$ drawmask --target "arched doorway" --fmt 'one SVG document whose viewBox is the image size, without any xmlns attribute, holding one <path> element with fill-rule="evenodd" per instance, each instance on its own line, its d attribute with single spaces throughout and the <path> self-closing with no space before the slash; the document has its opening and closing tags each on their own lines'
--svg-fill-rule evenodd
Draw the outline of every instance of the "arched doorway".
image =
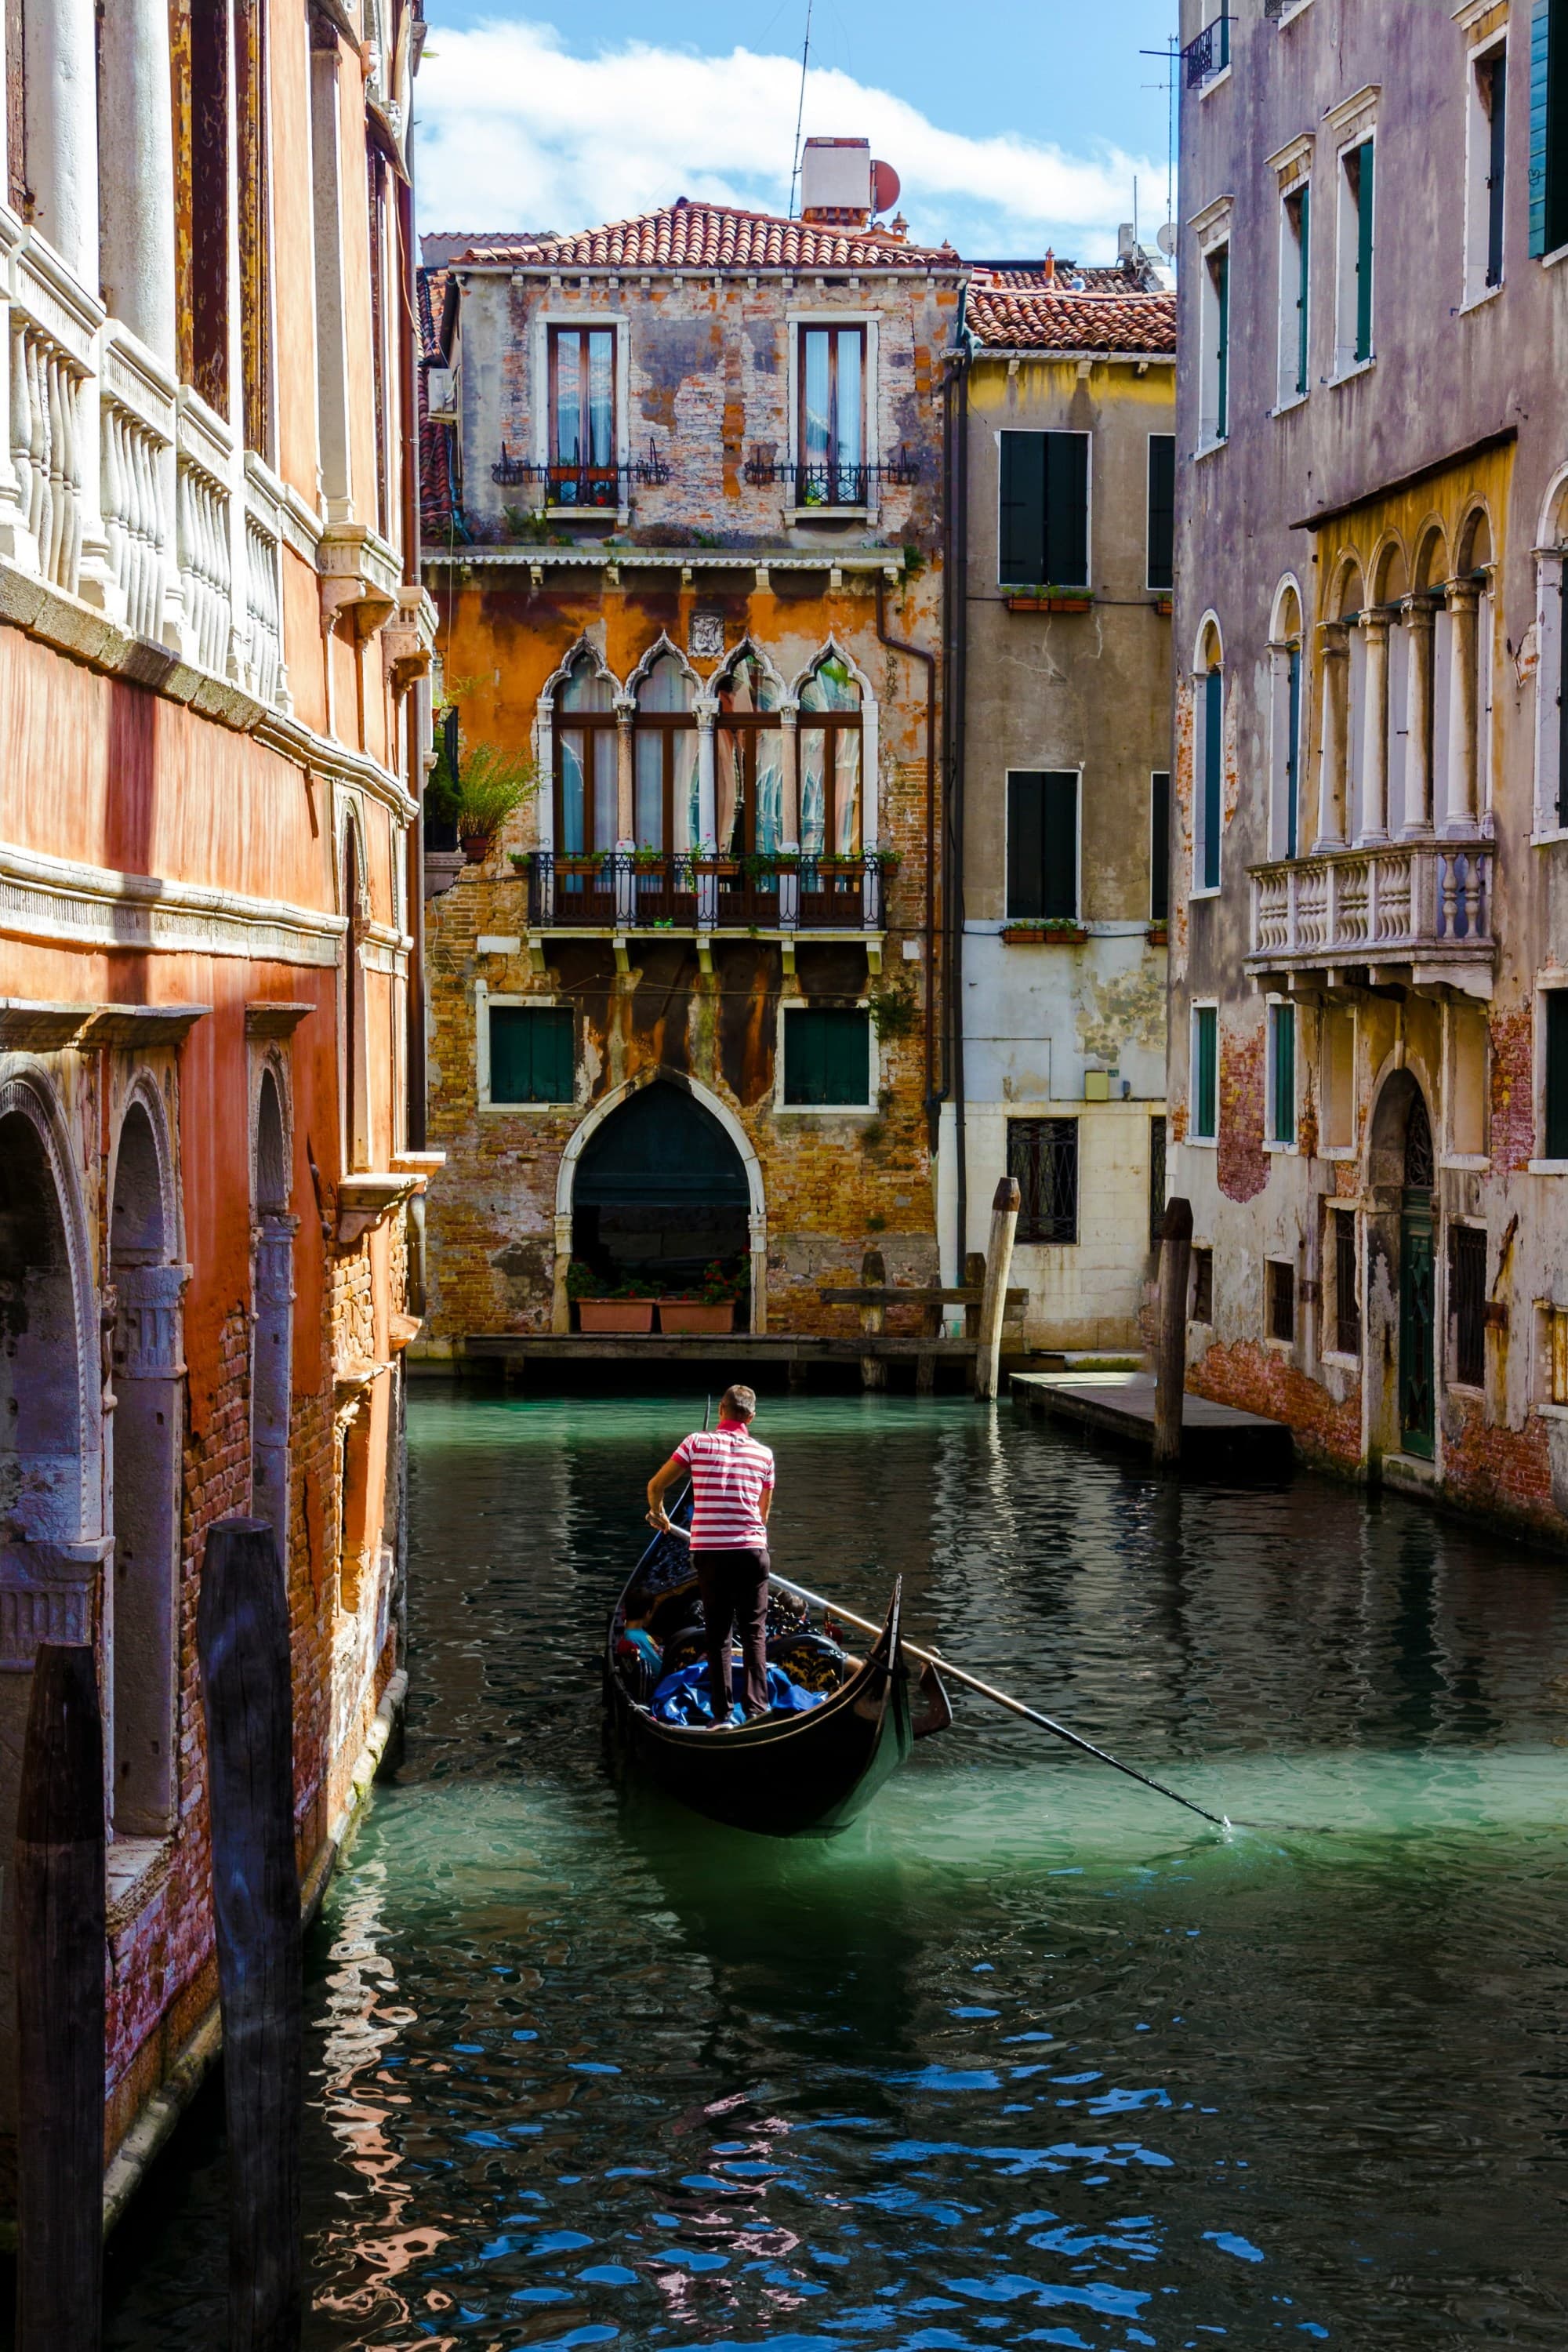
<svg viewBox="0 0 1568 2352">
<path fill-rule="evenodd" d="M 569 1198 L 572 1255 L 605 1281 L 647 1283 L 656 1293 L 690 1287 L 715 1261 L 746 1283 L 751 1280 L 754 1225 L 752 1183 L 741 1152 L 720 1118 L 683 1084 L 665 1077 L 632 1091 L 587 1133 L 572 1170 Z"/>
<path fill-rule="evenodd" d="M 1374 1376 L 1380 1356 L 1384 1373 L 1382 1404 L 1369 1395 L 1369 1408 L 1381 1429 L 1368 1428 L 1383 1447 L 1430 1461 L 1435 1454 L 1436 1378 L 1436 1164 L 1430 1118 L 1425 1094 L 1408 1068 L 1393 1072 L 1380 1093 L 1372 1121 L 1368 1172 L 1368 1248 L 1384 1261 L 1384 1325 L 1381 1349 L 1368 1349 L 1369 1376 Z"/>
</svg>

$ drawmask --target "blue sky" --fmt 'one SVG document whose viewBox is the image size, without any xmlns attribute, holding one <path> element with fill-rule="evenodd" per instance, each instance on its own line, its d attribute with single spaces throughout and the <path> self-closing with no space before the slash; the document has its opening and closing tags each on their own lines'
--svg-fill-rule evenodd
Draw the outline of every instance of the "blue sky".
<svg viewBox="0 0 1568 2352">
<path fill-rule="evenodd" d="M 431 30 L 416 90 L 421 217 L 425 228 L 582 227 L 686 195 L 786 209 L 805 0 L 694 0 L 662 11 L 602 0 L 585 33 L 581 14 L 508 0 L 426 0 Z M 1056 251 L 1089 260 L 1111 257 L 1118 221 L 1131 216 L 1134 172 L 1145 244 L 1164 217 L 1167 110 L 1162 60 L 1139 52 L 1162 48 L 1175 22 L 1175 0 L 1100 0 L 1098 6 L 909 0 L 896 12 L 864 12 L 841 0 L 815 0 L 805 133 L 867 136 L 903 179 L 902 206 L 917 239 L 950 239 L 970 255 Z"/>
</svg>

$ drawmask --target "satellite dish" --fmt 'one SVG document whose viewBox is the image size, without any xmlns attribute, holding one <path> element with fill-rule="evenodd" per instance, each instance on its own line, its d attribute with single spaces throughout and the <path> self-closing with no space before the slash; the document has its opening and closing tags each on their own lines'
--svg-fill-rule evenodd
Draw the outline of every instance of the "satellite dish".
<svg viewBox="0 0 1568 2352">
<path fill-rule="evenodd" d="M 1177 239 L 1176 228 L 1174 223 L 1167 222 L 1158 230 L 1156 241 L 1159 250 L 1168 257 L 1173 257 Z"/>
<path fill-rule="evenodd" d="M 892 166 L 882 161 L 873 161 L 871 168 L 872 177 L 872 213 L 886 212 L 898 203 L 900 192 L 900 183 L 899 175 Z"/>
</svg>

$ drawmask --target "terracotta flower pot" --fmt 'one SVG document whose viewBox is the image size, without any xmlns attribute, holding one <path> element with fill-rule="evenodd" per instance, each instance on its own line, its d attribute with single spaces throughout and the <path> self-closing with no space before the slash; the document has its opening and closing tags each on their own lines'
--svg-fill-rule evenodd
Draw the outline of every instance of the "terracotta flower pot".
<svg viewBox="0 0 1568 2352">
<path fill-rule="evenodd" d="M 493 835 L 466 835 L 461 837 L 461 846 L 466 862 L 472 866 L 482 864 L 489 854 L 493 841 Z"/>
<path fill-rule="evenodd" d="M 652 1329 L 654 1302 L 650 1299 L 580 1299 L 578 1303 L 579 1326 L 582 1332 L 607 1335 L 647 1335 Z"/>
<path fill-rule="evenodd" d="M 717 1335 L 731 1333 L 733 1329 L 734 1302 L 731 1300 L 712 1304 L 689 1300 L 660 1299 L 658 1303 L 660 1331 L 667 1334 Z"/>
</svg>

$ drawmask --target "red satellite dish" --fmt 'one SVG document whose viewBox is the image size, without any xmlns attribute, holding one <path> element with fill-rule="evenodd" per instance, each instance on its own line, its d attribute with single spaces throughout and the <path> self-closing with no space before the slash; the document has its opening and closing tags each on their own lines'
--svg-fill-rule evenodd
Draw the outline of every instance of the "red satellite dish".
<svg viewBox="0 0 1568 2352">
<path fill-rule="evenodd" d="M 898 202 L 900 191 L 900 178 L 894 168 L 883 161 L 872 161 L 872 212 L 877 213 L 886 212 Z"/>
</svg>

